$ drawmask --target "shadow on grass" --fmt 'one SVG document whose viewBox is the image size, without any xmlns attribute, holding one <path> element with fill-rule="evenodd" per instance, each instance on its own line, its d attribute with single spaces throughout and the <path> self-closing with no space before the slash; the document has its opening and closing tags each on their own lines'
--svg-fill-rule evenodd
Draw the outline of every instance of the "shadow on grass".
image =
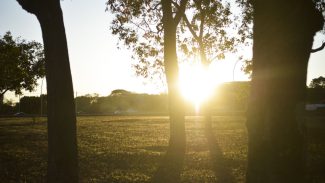
<svg viewBox="0 0 325 183">
<path fill-rule="evenodd" d="M 219 145 L 216 141 L 216 138 L 213 132 L 213 130 L 211 122 L 211 117 L 206 115 L 205 120 L 205 135 L 207 139 L 208 145 L 213 166 L 213 170 L 215 173 L 216 178 L 217 176 L 217 182 L 220 183 L 235 183 L 235 179 L 233 175 L 232 176 L 231 168 L 228 166 L 231 160 L 227 160 L 224 156 L 222 151 Z"/>
<path fill-rule="evenodd" d="M 151 182 L 156 183 L 179 183 L 181 182 L 180 178 L 181 172 L 183 169 L 184 160 L 185 154 L 185 145 L 181 145 L 179 146 L 175 145 L 173 146 L 169 146 L 165 155 L 162 159 L 161 163 L 153 177 Z"/>
</svg>

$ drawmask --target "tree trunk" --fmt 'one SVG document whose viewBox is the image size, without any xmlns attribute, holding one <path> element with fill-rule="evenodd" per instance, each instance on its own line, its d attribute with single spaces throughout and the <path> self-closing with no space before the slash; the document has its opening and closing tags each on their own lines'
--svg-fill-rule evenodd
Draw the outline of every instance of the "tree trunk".
<svg viewBox="0 0 325 183">
<path fill-rule="evenodd" d="M 163 16 L 164 40 L 164 63 L 168 88 L 169 111 L 170 119 L 170 142 L 169 147 L 182 153 L 186 152 L 185 151 L 185 129 L 184 108 L 184 104 L 180 92 L 178 82 L 179 73 L 178 66 L 176 48 L 176 34 L 177 24 L 175 23 L 171 9 L 171 0 L 162 1 L 164 17 Z"/>
<path fill-rule="evenodd" d="M 0 94 L 0 109 L 3 104 L 4 102 L 4 94 Z"/>
<path fill-rule="evenodd" d="M 62 13 L 59 0 L 37 1 L 39 0 L 33 1 L 19 0 L 19 2 L 25 10 L 36 15 L 40 23 L 42 31 L 45 52 L 46 64 L 47 94 L 48 133 L 48 182 L 59 183 L 74 183 L 78 182 L 78 157 L 77 150 L 76 127 L 76 120 L 72 80 L 69 62 L 68 50 Z"/>
<path fill-rule="evenodd" d="M 2 113 L 2 109 L 4 102 L 4 94 L 0 94 L 0 115 Z"/>
<path fill-rule="evenodd" d="M 315 33 L 322 27 L 323 20 L 311 0 L 289 0 L 285 1 L 279 0 L 253 0 L 254 16 L 254 22 L 253 69 L 251 93 L 248 110 L 247 124 L 249 143 L 247 176 L 246 179 L 248 183 L 272 182 L 306 182 L 305 177 L 303 135 L 301 131 L 301 125 L 302 121 L 300 116 L 304 110 L 306 90 L 306 78 L 308 61 Z"/>
</svg>

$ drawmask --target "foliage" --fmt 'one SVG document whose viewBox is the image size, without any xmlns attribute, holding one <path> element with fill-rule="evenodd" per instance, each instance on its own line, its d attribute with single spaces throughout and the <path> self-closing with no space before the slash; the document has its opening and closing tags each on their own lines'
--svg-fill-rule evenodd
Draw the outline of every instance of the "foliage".
<svg viewBox="0 0 325 183">
<path fill-rule="evenodd" d="M 245 60 L 243 65 L 242 65 L 241 69 L 245 74 L 249 76 L 250 79 L 252 76 L 253 62 L 252 60 Z"/>
<path fill-rule="evenodd" d="M 249 26 L 250 27 L 252 23 L 253 15 L 252 1 L 255 1 L 253 0 L 236 0 L 237 3 L 242 7 L 243 11 L 242 10 L 243 14 L 241 16 L 243 19 L 242 29 L 240 29 L 244 31 L 246 30 L 250 30 Z M 244 63 L 243 67 L 240 69 L 246 74 L 250 76 L 251 77 L 252 72 L 252 68 L 253 62 L 250 60 L 245 60 Z M 321 12 L 322 12 L 324 19 L 325 17 L 325 0 L 313 0 L 315 3 L 316 8 Z M 247 37 L 253 38 L 252 37 L 252 32 L 246 32 Z M 325 23 L 322 32 L 325 33 Z M 243 33 L 245 32 L 240 32 Z"/>
<path fill-rule="evenodd" d="M 101 97 L 97 94 L 89 94 L 75 98 L 76 110 L 79 115 L 116 114 L 114 115 L 127 114 L 167 114 L 168 109 L 167 100 L 167 94 L 140 94 L 121 89 L 117 89 L 112 91 L 110 95 Z M 222 111 L 220 110 L 227 111 L 231 110 L 242 111 L 246 110 L 248 94 L 250 87 L 250 82 L 231 82 L 229 83 L 225 83 L 219 86 L 215 93 L 214 97 L 210 99 L 211 106 L 213 106 L 211 110 L 215 113 Z M 18 107 L 20 104 L 20 111 L 29 114 L 40 114 L 41 101 L 40 97 L 32 97 L 24 96 L 16 106 L 6 107 L 12 111 L 18 111 Z M 192 115 L 195 114 L 193 103 L 187 102 L 185 108 L 186 114 Z M 46 104 L 47 106 L 47 96 L 42 94 L 43 110 L 43 114 L 47 114 Z M 9 114 L 7 113 L 0 112 L 0 114 Z"/>
<path fill-rule="evenodd" d="M 158 76 L 161 80 L 163 78 L 160 74 L 163 69 L 163 46 L 162 39 L 163 35 L 162 28 L 162 12 L 161 5 L 159 0 L 134 1 L 124 0 L 108 0 L 107 4 L 107 8 L 114 16 L 111 27 L 112 33 L 118 36 L 120 41 L 135 53 L 132 59 L 136 59 L 138 62 L 133 65 L 137 74 L 146 77 Z"/>
<path fill-rule="evenodd" d="M 325 78 L 321 76 L 320 77 L 312 79 L 312 80 L 309 85 L 310 88 L 325 89 Z"/>
<path fill-rule="evenodd" d="M 40 43 L 33 41 L 27 42 L 26 40 L 14 39 L 13 38 L 10 32 L 6 32 L 0 40 L 0 68 L 1 66 L 0 75 L 0 95 L 2 95 L 8 91 L 13 91 L 17 94 L 21 94 L 23 89 L 31 91 L 37 86 L 37 80 L 45 75 L 45 60 L 44 56 L 43 47 Z"/>
<path fill-rule="evenodd" d="M 77 113 L 81 114 L 163 114 L 167 113 L 167 96 L 163 94 L 159 95 L 140 94 L 134 93 L 122 89 L 112 90 L 112 92 L 110 95 L 105 97 L 100 97 L 97 95 L 90 95 L 80 96 L 76 98 Z"/>
<path fill-rule="evenodd" d="M 322 12 L 322 13 L 325 18 L 325 0 L 313 0 L 315 3 L 317 9 L 321 12 Z M 325 23 L 323 26 L 323 33 L 325 33 Z"/>
<path fill-rule="evenodd" d="M 195 0 L 188 2 L 185 13 L 182 17 L 182 21 L 177 31 L 178 53 L 183 56 L 181 61 L 187 60 L 191 60 L 200 53 L 204 54 L 207 60 L 211 61 L 217 58 L 222 59 L 227 51 L 236 51 L 235 46 L 239 43 L 247 43 L 245 38 L 250 38 L 251 32 L 251 19 L 244 15 L 243 10 L 247 10 L 246 6 L 242 6 L 240 3 L 231 1 L 221 2 L 216 0 L 212 1 Z M 133 64 L 137 74 L 146 77 L 157 77 L 162 80 L 163 62 L 163 47 L 162 14 L 161 1 L 157 0 L 136 1 L 120 0 L 108 0 L 107 4 L 107 8 L 113 15 L 113 20 L 111 26 L 112 33 L 118 36 L 120 40 L 130 49 L 135 53 L 134 59 L 138 61 Z M 175 15 L 180 7 L 180 1 L 174 0 L 172 3 L 173 12 Z M 232 6 L 236 6 L 236 14 L 232 13 L 229 2 L 231 2 Z M 235 30 L 230 30 L 232 25 Z"/>
<path fill-rule="evenodd" d="M 251 33 L 250 27 L 244 25 L 248 25 L 251 22 L 242 22 L 246 19 L 243 19 L 240 5 L 230 1 L 210 1 L 196 0 L 190 2 L 180 25 L 178 43 L 181 50 L 186 56 L 192 56 L 191 60 L 200 54 L 200 59 L 203 64 L 208 64 L 216 59 L 220 60 L 225 58 L 225 53 L 230 52 L 236 52 L 236 47 L 241 43 L 248 43 L 246 39 L 250 37 L 247 33 Z"/>
<path fill-rule="evenodd" d="M 132 94 L 132 92 L 122 89 L 116 89 L 112 91 L 110 95 L 110 96 L 127 95 Z"/>
<path fill-rule="evenodd" d="M 12 101 L 4 101 L 2 104 L 0 100 L 0 116 L 3 115 L 11 115 L 15 113 L 15 111 L 16 111 Z"/>
<path fill-rule="evenodd" d="M 16 109 L 17 112 L 18 110 L 18 106 L 20 109 L 20 111 L 29 114 L 35 114 L 39 115 L 41 113 L 41 109 L 43 114 L 47 114 L 47 95 L 41 95 L 42 98 L 34 96 L 25 96 L 20 99 L 20 103 L 17 103 L 15 107 Z M 41 104 L 42 101 L 42 105 Z M 42 107 L 42 110 L 41 108 Z"/>
<path fill-rule="evenodd" d="M 320 103 L 325 101 L 325 88 L 307 88 L 307 93 L 306 102 L 309 103 Z"/>
</svg>

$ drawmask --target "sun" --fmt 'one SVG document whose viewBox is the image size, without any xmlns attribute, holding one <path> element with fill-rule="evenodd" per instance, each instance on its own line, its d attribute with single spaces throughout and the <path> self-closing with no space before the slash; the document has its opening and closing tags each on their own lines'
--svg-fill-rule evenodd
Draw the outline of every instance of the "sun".
<svg viewBox="0 0 325 183">
<path fill-rule="evenodd" d="M 201 104 L 205 101 L 211 98 L 216 88 L 219 84 L 223 82 L 221 78 L 216 75 L 216 73 L 219 73 L 214 65 L 208 67 L 204 67 L 200 64 L 194 64 L 190 65 L 182 65 L 180 68 L 179 81 L 179 85 L 181 93 L 185 99 L 195 105 L 196 110 L 198 111 Z"/>
</svg>

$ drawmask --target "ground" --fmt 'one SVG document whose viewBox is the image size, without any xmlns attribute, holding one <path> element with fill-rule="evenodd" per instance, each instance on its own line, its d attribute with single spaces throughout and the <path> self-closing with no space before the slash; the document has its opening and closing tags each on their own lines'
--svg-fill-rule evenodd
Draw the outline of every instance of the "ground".
<svg viewBox="0 0 325 183">
<path fill-rule="evenodd" d="M 79 117 L 77 121 L 80 175 L 81 182 L 116 182 L 120 183 L 137 182 L 150 182 L 159 167 L 163 162 L 164 156 L 168 146 L 169 128 L 168 117 L 132 116 L 100 116 L 96 117 Z M 206 182 L 220 182 L 224 183 L 231 182 L 244 182 L 245 176 L 247 145 L 247 134 L 245 126 L 245 118 L 241 116 L 214 116 L 212 120 L 213 134 L 206 135 L 202 117 L 186 117 L 187 148 L 184 163 L 180 176 L 181 182 L 191 182 L 195 183 Z M 47 142 L 45 117 L 34 120 L 30 118 L 0 118 L 0 182 L 45 182 L 46 178 Z M 313 162 L 318 162 L 321 168 L 316 168 L 311 176 L 317 177 L 317 172 L 324 167 L 325 147 L 312 137 L 308 140 L 314 143 L 309 146 L 309 166 L 314 167 Z M 324 182 L 323 178 L 318 176 L 319 182 Z M 317 133 L 311 129 L 308 133 Z"/>
</svg>

